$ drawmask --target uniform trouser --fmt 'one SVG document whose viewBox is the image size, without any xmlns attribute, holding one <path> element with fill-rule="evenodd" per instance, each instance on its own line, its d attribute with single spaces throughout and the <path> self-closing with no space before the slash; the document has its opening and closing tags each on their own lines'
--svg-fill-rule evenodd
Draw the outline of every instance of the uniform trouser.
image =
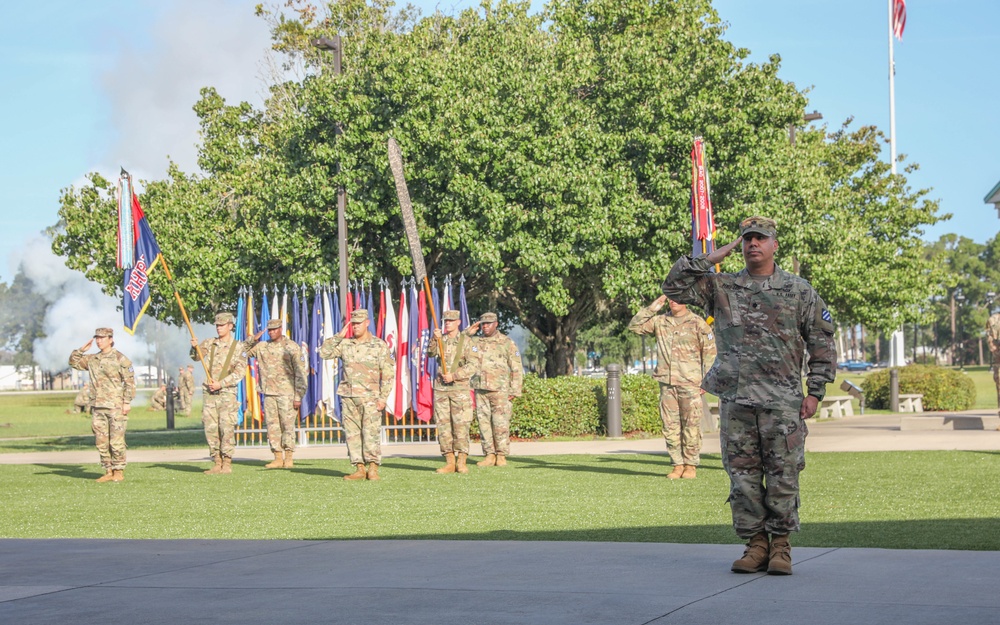
<svg viewBox="0 0 1000 625">
<path fill-rule="evenodd" d="M 994 362 L 993 369 L 993 376 L 997 392 L 998 414 L 1000 414 L 1000 364 Z"/>
<path fill-rule="evenodd" d="M 492 391 L 476 390 L 476 406 L 477 418 L 480 431 L 484 455 L 494 454 L 509 455 L 510 448 L 509 434 L 512 406 L 509 396 L 505 391 Z"/>
<path fill-rule="evenodd" d="M 383 411 L 378 409 L 376 397 L 342 397 L 342 423 L 346 434 L 348 454 L 351 464 L 381 464 L 380 434 Z"/>
<path fill-rule="evenodd" d="M 469 389 L 455 391 L 444 391 L 436 390 L 434 396 L 434 418 L 437 425 L 437 437 L 442 455 L 450 453 L 469 453 L 470 443 L 470 428 L 472 420 L 472 404 L 471 393 Z"/>
<path fill-rule="evenodd" d="M 290 396 L 265 395 L 264 400 L 264 412 L 267 430 L 268 440 L 271 451 L 276 453 L 283 450 L 291 452 L 295 451 L 295 423 L 299 413 L 294 407 L 294 398 Z"/>
<path fill-rule="evenodd" d="M 702 444 L 701 422 L 703 415 L 701 392 L 698 386 L 677 386 L 660 383 L 660 411 L 667 450 L 674 465 L 691 465 L 696 466 L 700 464 L 700 451 Z"/>
<path fill-rule="evenodd" d="M 235 428 L 237 420 L 238 402 L 235 394 L 212 394 L 206 393 L 203 408 L 203 425 L 210 452 L 213 458 L 220 456 L 232 458 L 235 447 Z"/>
<path fill-rule="evenodd" d="M 739 537 L 748 539 L 761 532 L 785 534 L 799 530 L 799 472 L 805 468 L 804 445 L 808 429 L 799 415 L 800 405 L 767 408 L 747 406 L 720 399 L 720 436 L 723 464 L 732 482 L 728 501 L 731 506 L 734 529 Z"/>
<path fill-rule="evenodd" d="M 126 467 L 126 448 L 125 435 L 128 417 L 120 409 L 102 408 L 91 408 L 92 424 L 92 430 L 95 436 L 95 445 L 100 457 L 101 464 L 105 469 L 122 470 Z"/>
</svg>

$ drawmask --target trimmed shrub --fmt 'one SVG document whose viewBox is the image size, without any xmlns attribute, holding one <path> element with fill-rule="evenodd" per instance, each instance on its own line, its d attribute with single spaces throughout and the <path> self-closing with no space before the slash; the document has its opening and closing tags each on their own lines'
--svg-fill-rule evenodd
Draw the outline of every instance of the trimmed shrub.
<svg viewBox="0 0 1000 625">
<path fill-rule="evenodd" d="M 623 432 L 631 432 L 640 431 L 655 435 L 660 435 L 663 427 L 659 412 L 659 383 L 649 375 L 623 375 L 622 380 L 622 426 Z M 606 407 L 603 416 L 603 423 L 606 423 Z"/>
<path fill-rule="evenodd" d="M 898 369 L 899 373 L 899 393 L 904 394 L 923 394 L 922 404 L 925 409 L 931 411 L 945 411 L 968 410 L 974 405 L 976 394 L 975 385 L 971 378 L 961 372 L 937 366 L 912 364 Z M 862 383 L 867 405 L 875 409 L 889 409 L 890 370 L 886 369 L 869 374 Z"/>
</svg>

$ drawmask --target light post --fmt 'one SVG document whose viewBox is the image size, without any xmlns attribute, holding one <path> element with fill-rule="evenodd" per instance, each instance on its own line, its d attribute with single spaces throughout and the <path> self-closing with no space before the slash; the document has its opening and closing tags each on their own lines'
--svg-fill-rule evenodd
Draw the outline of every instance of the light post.
<svg viewBox="0 0 1000 625">
<path fill-rule="evenodd" d="M 956 288 L 951 293 L 950 311 L 951 339 L 951 365 L 954 366 L 955 364 L 958 343 L 957 342 L 956 309 L 956 303 L 965 300 L 965 296 L 961 294 L 960 290 Z"/>
<path fill-rule="evenodd" d="M 342 186 L 337 187 L 337 213 L 338 247 L 339 281 L 341 314 L 346 316 L 346 300 L 348 277 L 347 250 L 346 205 L 346 189 Z M 318 49 L 333 52 L 334 74 L 338 76 L 342 73 L 342 40 L 339 34 L 332 37 L 320 37 L 311 41 L 312 45 Z M 338 136 L 342 134 L 342 128 L 340 122 L 335 122 L 335 134 Z M 338 162 L 336 174 L 340 174 L 340 166 Z"/>
</svg>

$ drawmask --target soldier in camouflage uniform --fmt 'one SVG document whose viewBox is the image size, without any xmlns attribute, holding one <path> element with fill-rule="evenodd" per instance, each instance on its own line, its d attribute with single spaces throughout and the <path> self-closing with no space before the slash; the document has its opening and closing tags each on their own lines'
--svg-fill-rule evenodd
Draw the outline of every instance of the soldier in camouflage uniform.
<svg viewBox="0 0 1000 625">
<path fill-rule="evenodd" d="M 1000 414 L 1000 312 L 996 312 L 989 317 L 986 326 L 988 344 L 992 357 L 992 365 L 994 382 L 997 390 L 998 414 Z"/>
<path fill-rule="evenodd" d="M 151 398 L 150 404 L 148 410 L 150 411 L 165 410 L 166 406 L 167 388 L 165 384 L 161 384 L 159 388 L 154 393 Z"/>
<path fill-rule="evenodd" d="M 498 319 L 496 313 L 488 312 L 466 330 L 466 334 L 473 337 L 469 360 L 475 375 L 473 386 L 475 390 L 477 416 L 485 459 L 476 464 L 480 466 L 507 466 L 506 458 L 510 452 L 509 433 L 513 399 L 522 394 L 523 367 L 517 346 L 510 338 L 498 331 Z M 483 335 L 478 337 L 473 336 L 481 326 Z"/>
<path fill-rule="evenodd" d="M 264 395 L 263 410 L 267 426 L 269 446 L 274 455 L 274 460 L 264 466 L 268 468 L 292 468 L 295 445 L 295 426 L 302 400 L 307 388 L 307 381 L 303 354 L 299 346 L 282 334 L 282 322 L 278 319 L 271 319 L 267 325 L 269 341 L 259 342 L 263 330 L 247 343 L 247 356 L 258 358 L 258 368 L 260 376 L 260 393 Z"/>
<path fill-rule="evenodd" d="M 469 361 L 472 339 L 459 331 L 460 313 L 456 310 L 447 310 L 442 314 L 445 330 L 443 334 L 438 328 L 434 330 L 435 339 L 441 340 L 444 350 L 444 362 L 449 373 L 438 372 L 438 377 L 434 382 L 434 415 L 440 449 L 446 460 L 446 465 L 436 470 L 437 473 L 468 473 L 466 462 L 470 446 L 469 439 L 472 420 L 472 402 L 470 380 L 473 368 Z M 428 350 L 428 356 L 439 357 L 438 341 L 433 340 Z"/>
<path fill-rule="evenodd" d="M 342 420 L 347 439 L 347 444 L 350 461 L 356 468 L 355 473 L 345 476 L 344 480 L 379 480 L 378 468 L 381 462 L 380 433 L 383 411 L 395 380 L 392 356 L 386 342 L 370 334 L 367 310 L 360 309 L 352 312 L 350 322 L 336 335 L 324 341 L 319 351 L 321 358 L 328 359 L 341 358 L 343 365 L 343 378 L 339 384 L 337 393 L 342 399 Z M 353 338 L 347 338 L 348 331 L 353 331 Z"/>
<path fill-rule="evenodd" d="M 177 395 L 179 402 L 178 413 L 185 416 L 190 415 L 191 407 L 191 402 L 194 391 L 193 366 L 179 367 L 178 380 Z"/>
<path fill-rule="evenodd" d="M 235 433 L 239 404 L 237 397 L 237 386 L 244 378 L 247 365 L 247 357 L 244 344 L 233 337 L 234 319 L 232 313 L 218 313 L 215 318 L 217 337 L 203 341 L 199 346 L 197 339 L 192 339 L 191 356 L 192 360 L 199 360 L 199 350 L 206 366 L 208 378 L 204 384 L 203 423 L 213 465 L 205 474 L 231 474 L 232 457 L 235 449 Z"/>
<path fill-rule="evenodd" d="M 90 387 L 89 383 L 84 383 L 74 400 L 74 409 L 70 412 L 80 414 L 90 414 Z"/>
<path fill-rule="evenodd" d="M 701 381 L 716 359 L 716 349 L 713 334 L 707 323 L 700 317 L 689 311 L 685 305 L 660 296 L 651 305 L 640 310 L 629 323 L 629 330 L 640 335 L 652 334 L 656 337 L 658 352 L 657 367 L 652 375 L 660 384 L 660 412 L 667 449 L 674 467 L 668 479 L 692 479 L 696 477 L 696 468 L 700 463 L 700 452 L 702 441 L 701 421 L 703 416 Z M 670 314 L 657 314 L 669 300 Z"/>
<path fill-rule="evenodd" d="M 799 529 L 799 473 L 804 467 L 804 442 L 808 432 L 805 420 L 813 416 L 829 382 L 834 381 L 837 361 L 833 338 L 834 324 L 824 302 L 807 281 L 780 269 L 773 260 L 778 247 L 776 222 L 765 217 L 750 217 L 740 223 L 740 238 L 699 259 L 686 256 L 673 265 L 661 289 L 669 299 L 700 306 L 715 319 L 714 329 L 719 353 L 714 365 L 703 380 L 702 387 L 720 398 L 720 435 L 724 467 L 731 478 L 730 499 L 735 533 L 749 541 L 743 557 L 733 563 L 732 571 L 745 574 L 765 570 L 772 574 L 792 574 L 788 534 Z M 727 257 L 741 242 L 746 268 L 738 273 L 712 273 L 712 266 Z M 803 395 L 801 374 L 805 355 L 807 359 L 807 395 Z"/>
<path fill-rule="evenodd" d="M 123 472 L 126 465 L 126 448 L 125 435 L 130 405 L 135 395 L 135 377 L 131 361 L 120 352 L 114 349 L 113 332 L 112 328 L 97 328 L 93 338 L 80 348 L 73 351 L 69 358 L 69 365 L 75 369 L 88 371 L 91 383 L 89 400 L 95 442 L 105 474 L 96 481 L 101 482 L 119 482 L 124 480 Z M 85 354 L 95 341 L 99 350 L 96 354 Z"/>
</svg>

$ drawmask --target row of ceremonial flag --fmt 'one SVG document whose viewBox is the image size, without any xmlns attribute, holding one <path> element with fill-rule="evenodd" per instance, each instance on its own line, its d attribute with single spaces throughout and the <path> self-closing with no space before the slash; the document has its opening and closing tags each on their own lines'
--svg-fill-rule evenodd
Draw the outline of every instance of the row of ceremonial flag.
<svg viewBox="0 0 1000 625">
<path fill-rule="evenodd" d="M 265 328 L 270 319 L 281 319 L 283 334 L 301 347 L 307 368 L 308 386 L 300 407 L 300 415 L 303 420 L 309 415 L 329 416 L 337 421 L 341 421 L 341 403 L 336 393 L 342 373 L 338 360 L 322 360 L 317 353 L 322 343 L 342 330 L 344 321 L 354 310 L 365 309 L 368 313 L 370 333 L 387 342 L 394 359 L 394 383 L 385 409 L 400 420 L 410 410 L 423 422 L 431 421 L 433 406 L 432 381 L 436 374 L 436 361 L 426 356 L 432 331 L 429 325 L 425 292 L 411 279 L 404 279 L 397 299 L 386 280 L 380 281 L 377 292 L 371 283 L 352 284 L 343 296 L 336 287 L 316 287 L 310 292 L 306 287 L 272 288 L 263 287 L 259 296 L 250 288 L 241 288 L 236 313 L 235 339 L 247 340 Z M 431 289 L 433 307 L 439 320 L 444 310 L 458 309 L 461 315 L 460 330 L 469 325 L 464 276 L 458 280 L 456 301 L 456 286 L 450 275 L 445 277 L 441 289 L 433 279 Z M 259 377 L 256 359 L 251 357 L 243 383 L 237 388 L 240 405 L 239 422 L 247 418 L 257 421 L 261 419 L 261 399 L 258 393 Z M 340 313 L 342 296 L 346 315 Z M 260 340 L 268 340 L 265 331 Z"/>
</svg>

